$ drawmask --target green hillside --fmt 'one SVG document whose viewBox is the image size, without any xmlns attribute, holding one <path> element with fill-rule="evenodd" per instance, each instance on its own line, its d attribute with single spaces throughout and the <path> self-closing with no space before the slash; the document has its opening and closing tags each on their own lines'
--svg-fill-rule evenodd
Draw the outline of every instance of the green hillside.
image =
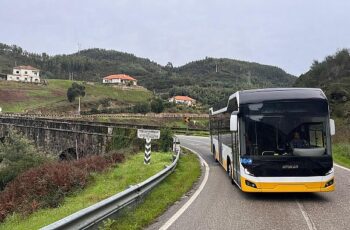
<svg viewBox="0 0 350 230">
<path fill-rule="evenodd" d="M 114 73 L 123 73 L 128 74 L 137 78 L 139 84 L 159 94 L 164 98 L 177 94 L 188 95 L 209 106 L 216 104 L 229 95 L 237 90 L 254 88 L 271 87 L 292 86 L 296 78 L 277 67 L 229 59 L 220 59 L 208 58 L 201 60 L 192 62 L 180 67 L 173 67 L 171 63 L 165 66 L 163 66 L 144 58 L 140 58 L 133 55 L 112 50 L 96 49 L 92 49 L 84 50 L 74 54 L 49 56 L 44 53 L 40 54 L 30 53 L 17 46 L 10 46 L 0 43 L 0 73 L 9 73 L 14 65 L 32 65 L 42 70 L 42 77 L 49 79 L 68 79 L 72 74 L 75 80 L 79 80 L 100 82 L 104 76 Z"/>
<path fill-rule="evenodd" d="M 73 81 L 63 80 L 48 80 L 48 85 L 42 85 L 5 81 L 0 81 L 0 106 L 3 112 L 31 112 L 35 110 L 35 112 L 67 113 L 77 111 L 78 101 L 70 103 L 67 99 L 67 90 L 71 85 Z M 109 86 L 102 85 L 102 83 L 87 83 L 79 82 L 85 86 L 86 96 L 82 98 L 81 103 L 82 111 L 86 110 L 106 108 L 122 108 L 129 107 L 139 102 L 151 100 L 152 93 L 144 89 L 136 89 L 126 90 Z"/>
<path fill-rule="evenodd" d="M 287 87 L 292 86 L 296 78 L 277 67 L 258 64 L 258 63 L 249 62 L 220 58 L 222 59 L 206 58 L 206 59 L 192 62 L 178 68 L 175 68 L 172 76 L 174 79 L 178 75 L 188 80 L 192 84 L 186 84 L 181 87 L 175 85 L 170 91 L 171 94 L 181 94 L 181 92 L 191 95 L 195 98 L 201 98 L 205 104 L 214 105 L 221 102 L 226 103 L 229 95 L 238 90 L 258 88 L 281 87 Z"/>
<path fill-rule="evenodd" d="M 326 94 L 331 103 L 332 115 L 342 118 L 349 118 L 350 114 L 350 55 L 348 49 L 344 49 L 337 52 L 333 55 L 327 56 L 322 62 L 314 61 L 309 71 L 299 77 L 295 83 L 295 87 L 313 87 L 322 88 Z"/>
</svg>

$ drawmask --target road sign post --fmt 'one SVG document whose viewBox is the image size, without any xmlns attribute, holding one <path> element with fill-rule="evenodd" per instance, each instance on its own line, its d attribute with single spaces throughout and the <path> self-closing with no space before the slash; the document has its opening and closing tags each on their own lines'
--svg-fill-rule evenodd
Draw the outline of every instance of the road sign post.
<svg viewBox="0 0 350 230">
<path fill-rule="evenodd" d="M 138 138 L 147 140 L 146 141 L 145 146 L 145 153 L 144 160 L 144 164 L 150 164 L 151 158 L 151 140 L 154 139 L 159 139 L 160 137 L 160 130 L 139 129 L 138 129 L 137 132 L 137 134 Z"/>
</svg>

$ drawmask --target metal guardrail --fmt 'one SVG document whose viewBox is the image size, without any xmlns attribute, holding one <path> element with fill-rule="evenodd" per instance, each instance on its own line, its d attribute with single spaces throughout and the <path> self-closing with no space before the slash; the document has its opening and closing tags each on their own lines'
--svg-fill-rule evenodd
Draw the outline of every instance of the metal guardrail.
<svg viewBox="0 0 350 230">
<path fill-rule="evenodd" d="M 75 229 L 87 229 L 95 227 L 104 220 L 111 216 L 115 214 L 123 208 L 136 201 L 164 179 L 174 170 L 178 162 L 179 157 L 180 153 L 180 149 L 175 145 L 179 142 L 174 140 L 174 144 L 173 149 L 176 152 L 176 156 L 171 165 L 168 166 L 160 172 L 151 177 L 146 180 L 123 191 L 117 194 L 88 207 L 70 215 L 58 221 L 44 227 L 40 230 L 49 230 L 68 229 L 66 230 Z"/>
</svg>

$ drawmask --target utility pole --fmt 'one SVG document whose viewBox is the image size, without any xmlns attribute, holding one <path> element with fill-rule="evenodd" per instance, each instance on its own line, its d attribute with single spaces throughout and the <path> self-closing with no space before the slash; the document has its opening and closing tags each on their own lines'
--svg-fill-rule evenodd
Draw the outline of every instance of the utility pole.
<svg viewBox="0 0 350 230">
<path fill-rule="evenodd" d="M 81 108 L 80 97 L 79 95 L 78 102 L 79 102 L 78 109 L 78 115 L 80 115 Z"/>
<path fill-rule="evenodd" d="M 78 142 L 76 137 L 75 143 L 76 141 L 75 145 L 76 143 L 76 157 L 78 161 L 79 159 L 78 146 Z"/>
</svg>

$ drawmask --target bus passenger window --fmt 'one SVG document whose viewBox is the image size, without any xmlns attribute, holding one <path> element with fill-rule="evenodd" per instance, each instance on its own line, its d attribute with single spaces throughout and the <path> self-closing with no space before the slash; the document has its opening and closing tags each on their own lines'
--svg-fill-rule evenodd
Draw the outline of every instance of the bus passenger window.
<svg viewBox="0 0 350 230">
<path fill-rule="evenodd" d="M 323 129 L 322 124 L 314 124 L 316 125 L 311 125 L 309 126 L 309 130 L 310 146 L 313 147 L 323 147 L 325 146 L 324 143 Z"/>
</svg>

